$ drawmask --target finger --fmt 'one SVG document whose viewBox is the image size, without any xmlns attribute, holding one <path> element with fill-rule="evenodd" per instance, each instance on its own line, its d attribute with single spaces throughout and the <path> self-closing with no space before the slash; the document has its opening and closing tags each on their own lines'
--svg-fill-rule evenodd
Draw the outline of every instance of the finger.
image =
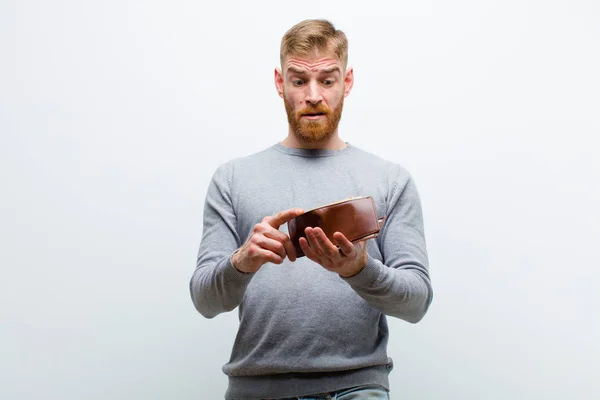
<svg viewBox="0 0 600 400">
<path fill-rule="evenodd" d="M 318 227 L 313 230 L 313 233 L 320 248 L 326 257 L 333 259 L 339 256 L 339 252 L 337 247 L 332 243 L 321 228 Z"/>
<path fill-rule="evenodd" d="M 303 237 L 301 237 L 300 239 L 299 237 L 299 242 L 300 246 L 304 253 L 306 257 L 318 263 L 320 261 L 317 255 L 309 244 L 307 239 Z"/>
<path fill-rule="evenodd" d="M 278 213 L 272 216 L 265 217 L 264 221 L 276 229 L 278 229 L 281 225 L 285 223 L 291 219 L 296 217 L 304 213 L 304 210 L 299 208 L 292 208 Z"/>
<path fill-rule="evenodd" d="M 329 270 L 334 271 L 335 262 L 325 254 L 320 245 L 318 241 L 314 236 L 314 230 L 310 230 L 307 234 L 308 239 L 302 238 L 299 240 L 306 245 L 303 249 L 308 258 Z M 339 259 L 338 255 L 335 256 Z"/>
<path fill-rule="evenodd" d="M 308 244 L 313 252 L 313 253 L 317 254 L 318 244 L 317 238 L 314 234 L 314 228 L 310 227 L 306 227 L 308 228 L 305 228 L 305 236 Z"/>
<path fill-rule="evenodd" d="M 279 264 L 283 263 L 283 258 L 279 255 L 278 254 L 266 249 L 258 247 L 256 247 L 256 258 L 261 259 L 259 260 L 264 260 L 264 262 L 270 262 L 275 264 Z"/>
<path fill-rule="evenodd" d="M 327 263 L 331 263 L 333 261 L 325 253 L 318 239 L 314 228 L 308 227 L 305 231 L 305 233 L 312 251 L 320 264 L 323 265 Z"/>
<path fill-rule="evenodd" d="M 297 259 L 297 256 L 295 248 L 290 238 L 286 234 L 286 239 L 283 243 L 284 247 L 285 247 L 288 258 L 293 262 Z"/>
<path fill-rule="evenodd" d="M 270 227 L 270 230 L 263 232 L 264 235 L 280 242 L 284 247 L 286 253 L 290 261 L 295 261 L 297 257 L 296 252 L 294 246 L 291 241 L 290 237 L 284 233 L 274 228 Z"/>
<path fill-rule="evenodd" d="M 254 242 L 261 248 L 270 251 L 276 254 L 282 258 L 282 259 L 286 257 L 286 252 L 284 247 L 282 243 L 278 241 L 265 236 L 259 236 Z"/>
<path fill-rule="evenodd" d="M 334 236 L 334 240 L 336 241 L 336 244 L 340 246 L 339 250 L 341 251 L 342 255 L 347 256 L 351 255 L 354 249 L 354 247 L 353 243 L 346 238 L 341 232 L 335 232 L 333 236 Z"/>
</svg>

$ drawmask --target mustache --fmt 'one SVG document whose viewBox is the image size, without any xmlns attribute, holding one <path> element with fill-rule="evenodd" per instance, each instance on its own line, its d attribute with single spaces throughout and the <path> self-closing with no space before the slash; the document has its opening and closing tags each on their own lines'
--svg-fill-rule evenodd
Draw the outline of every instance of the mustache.
<svg viewBox="0 0 600 400">
<path fill-rule="evenodd" d="M 311 114 L 322 114 L 329 115 L 331 111 L 330 110 L 327 106 L 323 104 L 320 104 L 316 106 L 309 106 L 302 109 L 297 112 L 297 115 L 300 116 Z"/>
</svg>

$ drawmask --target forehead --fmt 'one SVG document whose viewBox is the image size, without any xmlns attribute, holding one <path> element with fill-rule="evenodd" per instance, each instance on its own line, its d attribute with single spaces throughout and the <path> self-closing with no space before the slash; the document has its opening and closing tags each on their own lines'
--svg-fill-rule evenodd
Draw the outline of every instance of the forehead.
<svg viewBox="0 0 600 400">
<path fill-rule="evenodd" d="M 288 72 L 288 70 L 301 70 L 307 72 L 317 73 L 326 70 L 330 70 L 337 67 L 341 73 L 343 70 L 343 65 L 337 56 L 332 52 L 314 51 L 316 52 L 306 55 L 291 54 L 284 59 L 283 66 L 284 72 Z"/>
</svg>

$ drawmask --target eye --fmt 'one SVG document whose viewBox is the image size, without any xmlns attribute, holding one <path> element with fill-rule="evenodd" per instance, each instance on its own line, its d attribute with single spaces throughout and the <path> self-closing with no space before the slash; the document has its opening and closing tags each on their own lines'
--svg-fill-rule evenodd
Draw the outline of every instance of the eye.
<svg viewBox="0 0 600 400">
<path fill-rule="evenodd" d="M 323 81 L 323 84 L 326 86 L 332 86 L 334 83 L 334 81 L 330 79 L 327 79 Z"/>
<path fill-rule="evenodd" d="M 293 85 L 298 86 L 300 86 L 305 82 L 301 79 L 295 79 L 292 81 Z"/>
</svg>

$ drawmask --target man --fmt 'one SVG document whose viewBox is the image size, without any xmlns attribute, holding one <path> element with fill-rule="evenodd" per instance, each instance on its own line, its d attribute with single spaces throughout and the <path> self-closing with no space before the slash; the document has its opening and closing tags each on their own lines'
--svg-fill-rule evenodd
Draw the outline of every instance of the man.
<svg viewBox="0 0 600 400">
<path fill-rule="evenodd" d="M 222 368 L 229 378 L 226 399 L 335 398 L 342 400 L 388 398 L 388 377 L 393 362 L 387 355 L 388 330 L 386 314 L 415 324 L 424 316 L 432 299 L 420 201 L 416 187 L 409 173 L 400 166 L 363 151 L 342 140 L 337 132 L 344 99 L 351 92 L 354 79 L 352 68 L 347 67 L 347 40 L 345 34 L 325 20 L 306 20 L 291 28 L 281 40 L 281 69 L 275 69 L 275 85 L 284 102 L 290 129 L 285 140 L 255 154 L 229 161 L 216 169 L 208 188 L 204 211 L 204 228 L 195 271 L 189 284 L 195 308 L 208 319 L 239 306 L 240 325 L 229 362 Z M 319 228 L 305 230 L 308 240 L 302 239 L 300 245 L 307 257 L 297 258 L 288 234 L 286 222 L 308 210 L 352 196 L 373 196 L 379 215 L 388 217 L 377 238 L 355 243 L 336 232 L 332 243 Z"/>
</svg>

